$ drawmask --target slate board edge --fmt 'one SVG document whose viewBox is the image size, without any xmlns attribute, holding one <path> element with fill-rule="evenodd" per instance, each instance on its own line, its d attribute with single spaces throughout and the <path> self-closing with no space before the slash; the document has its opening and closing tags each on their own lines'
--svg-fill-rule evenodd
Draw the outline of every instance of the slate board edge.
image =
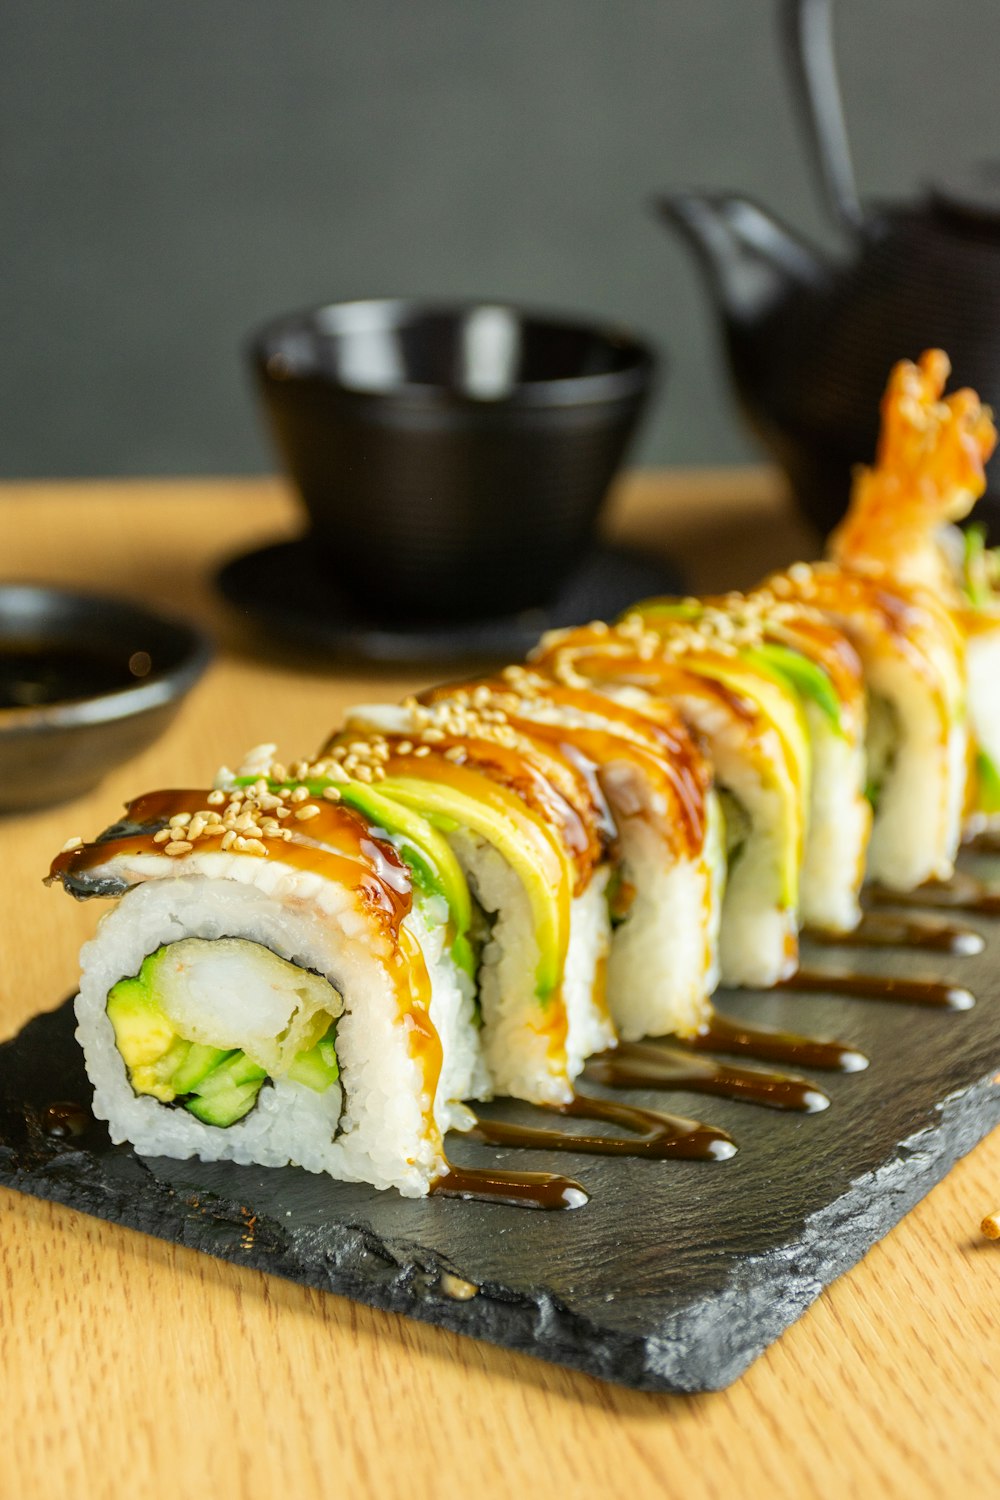
<svg viewBox="0 0 1000 1500">
<path fill-rule="evenodd" d="M 727 1388 L 814 1302 L 827 1285 L 853 1266 L 945 1176 L 952 1166 L 1000 1123 L 1000 1091 L 992 1073 L 937 1105 L 938 1118 L 899 1144 L 894 1156 L 808 1220 L 803 1238 L 744 1262 L 724 1293 L 690 1306 L 660 1330 L 630 1337 L 603 1329 L 542 1290 L 533 1299 L 487 1282 L 469 1302 L 454 1301 L 437 1290 L 443 1272 L 462 1276 L 462 1269 L 436 1253 L 402 1240 L 380 1238 L 365 1224 L 338 1224 L 336 1249 L 318 1261 L 300 1260 L 295 1234 L 270 1219 L 261 1244 L 246 1244 L 247 1224 L 238 1203 L 217 1197 L 185 1200 L 146 1169 L 148 1195 L 140 1202 L 131 1193 L 111 1191 L 85 1151 L 68 1150 L 48 1161 L 44 1173 L 16 1168 L 12 1149 L 0 1146 L 0 1185 L 58 1203 L 247 1268 L 271 1274 L 574 1369 L 606 1381 L 649 1393 L 694 1393 Z M 84 1207 L 80 1200 L 81 1164 L 84 1176 L 98 1190 L 101 1201 Z M 206 1216 L 220 1232 L 220 1244 L 210 1248 L 205 1243 Z M 782 1299 L 776 1300 L 772 1266 L 782 1261 Z"/>
</svg>

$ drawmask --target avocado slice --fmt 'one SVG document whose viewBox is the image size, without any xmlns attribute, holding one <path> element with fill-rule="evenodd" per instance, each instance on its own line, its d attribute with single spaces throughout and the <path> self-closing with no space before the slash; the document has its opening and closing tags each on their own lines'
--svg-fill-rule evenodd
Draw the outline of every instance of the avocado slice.
<svg viewBox="0 0 1000 1500">
<path fill-rule="evenodd" d="M 130 1081 L 136 1092 L 149 1094 L 165 1102 L 171 1102 L 176 1093 L 171 1081 L 176 1068 L 184 1062 L 190 1045 L 177 1035 L 166 1016 L 153 997 L 141 971 L 139 976 L 121 980 L 108 992 L 107 1014 L 114 1030 L 116 1044 L 129 1072 Z"/>
<path fill-rule="evenodd" d="M 468 936 L 472 915 L 472 901 L 463 872 L 446 839 L 417 811 L 403 805 L 362 782 L 336 782 L 328 778 L 313 778 L 301 783 L 268 783 L 273 790 L 303 784 L 313 796 L 320 797 L 327 788 L 336 787 L 341 803 L 357 811 L 371 823 L 376 834 L 383 833 L 410 869 L 414 883 L 424 894 L 441 896 L 448 905 L 453 934 L 451 952 L 456 964 L 471 977 L 475 976 L 475 955 Z M 237 785 L 252 785 L 253 777 L 237 778 Z"/>
<path fill-rule="evenodd" d="M 486 839 L 508 863 L 523 883 L 533 911 L 535 935 L 541 952 L 536 978 L 536 993 L 542 1001 L 552 994 L 560 982 L 568 943 L 569 905 L 572 884 L 567 856 L 558 841 L 550 836 L 541 821 L 532 817 L 532 833 L 528 831 L 525 806 L 513 793 L 498 785 L 490 785 L 490 798 L 476 796 L 445 781 L 406 776 L 387 776 L 379 785 L 384 794 L 418 811 L 440 829 L 466 828 Z M 544 858 L 537 841 L 541 834 L 557 859 Z"/>
<path fill-rule="evenodd" d="M 756 648 L 749 648 L 742 653 L 744 660 L 774 675 L 793 691 L 815 703 L 829 721 L 837 734 L 843 735 L 840 703 L 829 675 L 818 665 L 803 654 L 791 648 L 775 643 L 766 642 Z"/>
<path fill-rule="evenodd" d="M 796 906 L 811 778 L 811 752 L 803 713 L 797 695 L 770 672 L 736 658 L 704 660 L 693 653 L 683 658 L 684 667 L 736 691 L 754 702 L 778 734 L 786 753 L 787 779 L 783 777 L 777 785 L 785 807 L 785 824 L 780 856 L 782 900 L 789 906 Z"/>
<path fill-rule="evenodd" d="M 976 809 L 989 815 L 1000 813 L 1000 771 L 991 757 L 981 747 L 976 750 Z"/>
</svg>

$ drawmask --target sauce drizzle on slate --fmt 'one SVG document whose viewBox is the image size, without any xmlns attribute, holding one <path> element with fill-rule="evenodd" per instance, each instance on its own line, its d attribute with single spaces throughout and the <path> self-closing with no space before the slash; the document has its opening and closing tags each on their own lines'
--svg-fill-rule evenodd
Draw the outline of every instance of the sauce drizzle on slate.
<svg viewBox="0 0 1000 1500">
<path fill-rule="evenodd" d="M 704 1160 L 724 1160 L 734 1155 L 737 1148 L 729 1135 L 719 1128 L 686 1118 L 606 1100 L 586 1094 L 576 1094 L 570 1102 L 545 1108 L 564 1117 L 581 1117 L 613 1124 L 635 1133 L 627 1137 L 580 1134 L 526 1126 L 480 1117 L 468 1135 L 487 1144 L 527 1149 L 573 1150 L 585 1154 Z"/>
<path fill-rule="evenodd" d="M 936 979 L 914 979 L 836 971 L 800 970 L 788 979 L 780 982 L 775 988 L 806 993 L 830 994 L 852 998 L 879 1000 L 956 1011 L 970 1010 L 976 1001 L 969 989 Z"/>
<path fill-rule="evenodd" d="M 709 1057 L 700 1057 L 687 1049 L 654 1041 L 636 1043 L 626 1042 L 589 1060 L 584 1074 L 593 1081 L 612 1088 L 661 1088 L 706 1093 L 782 1110 L 812 1113 L 827 1109 L 830 1098 L 811 1081 L 794 1075 L 729 1066 Z"/>
<path fill-rule="evenodd" d="M 864 948 L 911 948 L 969 957 L 984 951 L 985 941 L 981 934 L 966 925 L 942 921 L 919 915 L 905 915 L 888 911 L 866 912 L 854 931 L 844 933 L 809 929 L 807 935 L 813 942 L 828 946 Z"/>
</svg>

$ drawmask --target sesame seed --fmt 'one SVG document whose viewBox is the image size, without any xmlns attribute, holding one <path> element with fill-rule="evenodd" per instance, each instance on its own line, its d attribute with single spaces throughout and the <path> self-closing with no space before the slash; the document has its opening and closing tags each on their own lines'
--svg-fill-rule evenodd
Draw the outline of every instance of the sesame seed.
<svg viewBox="0 0 1000 1500">
<path fill-rule="evenodd" d="M 293 814 L 297 821 L 307 821 L 312 819 L 319 815 L 321 809 L 316 805 L 312 803 L 301 807 Z"/>
<path fill-rule="evenodd" d="M 333 802 L 340 802 L 342 794 L 338 788 L 334 787 L 326 787 L 323 791 L 323 799 Z"/>
<path fill-rule="evenodd" d="M 235 830 L 229 829 L 224 834 L 221 843 L 221 847 L 223 851 L 228 851 L 236 840 L 237 836 Z"/>
<path fill-rule="evenodd" d="M 64 843 L 61 852 L 71 852 L 84 846 L 84 840 L 79 836 L 73 836 Z"/>
<path fill-rule="evenodd" d="M 429 756 L 431 752 L 431 746 L 424 744 L 417 746 L 413 753 L 415 758 L 423 758 Z"/>
<path fill-rule="evenodd" d="M 167 843 L 173 839 L 173 831 L 167 827 L 159 830 L 154 834 L 153 839 L 154 843 L 159 844 Z"/>
<path fill-rule="evenodd" d="M 307 787 L 303 786 L 297 786 L 289 795 L 289 801 L 294 804 L 298 804 L 307 800 L 310 794 Z"/>
<path fill-rule="evenodd" d="M 193 847 L 192 843 L 186 840 L 174 840 L 164 845 L 164 853 L 170 856 L 177 856 L 188 853 Z"/>
<path fill-rule="evenodd" d="M 244 841 L 244 852 L 251 854 L 258 857 L 266 857 L 268 852 L 264 843 L 257 839 L 253 838 Z"/>
<path fill-rule="evenodd" d="M 207 799 L 208 804 L 212 806 L 218 806 L 225 802 L 226 798 L 226 792 L 220 789 L 216 789 L 209 793 Z"/>
<path fill-rule="evenodd" d="M 191 820 L 191 813 L 184 812 L 171 817 L 168 821 L 171 828 L 177 828 L 186 826 Z"/>
</svg>

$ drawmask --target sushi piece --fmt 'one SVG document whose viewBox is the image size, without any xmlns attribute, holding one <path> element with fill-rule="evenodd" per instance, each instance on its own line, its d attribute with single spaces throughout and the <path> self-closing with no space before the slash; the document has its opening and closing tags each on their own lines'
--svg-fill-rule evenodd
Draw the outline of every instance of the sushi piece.
<svg viewBox="0 0 1000 1500">
<path fill-rule="evenodd" d="M 939 527 L 964 515 L 985 485 L 983 466 L 996 438 L 991 419 L 970 390 L 942 397 L 950 365 L 941 351 L 931 350 L 915 365 L 904 360 L 892 372 L 882 407 L 882 430 L 874 467 L 858 471 L 847 517 L 830 539 L 829 561 L 811 566 L 800 563 L 769 580 L 768 587 L 781 600 L 794 598 L 819 610 L 848 635 L 861 657 L 869 692 L 868 788 L 875 815 L 866 871 L 870 877 L 900 891 L 952 874 L 966 806 L 970 755 L 967 709 L 967 644 L 947 559 L 938 539 Z"/>
<path fill-rule="evenodd" d="M 270 767 L 250 785 L 154 793 L 130 803 L 123 821 L 89 845 L 75 841 L 54 860 L 50 876 L 78 898 L 105 897 L 116 902 L 81 955 L 82 976 L 75 1009 L 97 1116 L 107 1120 L 114 1140 L 129 1140 L 142 1153 L 278 1165 L 292 1162 L 317 1172 L 422 1196 L 446 1170 L 441 1140 L 447 1128 L 472 1124 L 461 1099 L 482 1081 L 469 980 L 456 960 L 447 903 L 438 893 L 419 892 L 407 860 L 330 786 L 285 785 L 284 769 Z M 421 848 L 411 827 L 410 861 L 433 868 L 434 840 Z"/>
<path fill-rule="evenodd" d="M 861 662 L 847 637 L 817 611 L 793 600 L 779 600 L 764 587 L 749 595 L 734 593 L 715 599 L 648 599 L 629 612 L 665 638 L 694 633 L 716 652 L 720 642 L 735 651 L 742 661 L 770 673 L 798 696 L 809 740 L 811 770 L 810 792 L 800 890 L 800 914 L 804 926 L 835 932 L 850 932 L 862 917 L 859 899 L 871 826 L 871 808 L 866 796 L 866 692 Z"/>
<path fill-rule="evenodd" d="M 402 705 L 364 705 L 350 712 L 346 727 L 325 746 L 316 765 L 368 781 L 381 796 L 420 813 L 442 831 L 472 890 L 478 915 L 478 994 L 482 1017 L 482 1048 L 492 1091 L 543 1104 L 567 1103 L 587 1057 L 616 1041 L 605 995 L 610 926 L 605 890 L 611 873 L 605 853 L 613 830 L 604 801 L 580 764 L 519 732 L 498 712 L 456 699 L 426 705 L 410 698 Z"/>
<path fill-rule="evenodd" d="M 799 887 L 809 795 L 809 747 L 797 695 L 771 674 L 740 658 L 726 642 L 709 642 L 694 626 L 665 638 L 635 615 L 615 626 L 600 624 L 548 634 L 532 657 L 532 664 L 568 687 L 597 689 L 660 723 L 675 724 L 678 712 L 705 744 L 713 764 L 725 824 L 727 875 L 719 941 L 721 980 L 728 985 L 769 986 L 790 975 L 798 963 Z"/>
<path fill-rule="evenodd" d="M 603 887 L 612 926 L 607 968 L 607 1001 L 618 1033 L 627 1040 L 673 1032 L 691 1036 L 710 1014 L 709 998 L 718 981 L 718 935 L 725 870 L 720 813 L 707 760 L 679 718 L 660 722 L 590 689 L 570 688 L 522 667 L 510 667 L 494 678 L 438 689 L 424 696 L 425 703 L 474 704 L 570 764 L 581 767 L 608 809 L 611 836 L 606 855 L 611 872 Z"/>
<path fill-rule="evenodd" d="M 981 527 L 970 527 L 964 535 L 958 579 L 962 593 L 956 609 L 967 638 L 968 666 L 968 705 L 972 746 L 963 831 L 965 838 L 1000 830 L 1000 628 L 1000 551 L 985 547 L 985 533 Z"/>
</svg>

